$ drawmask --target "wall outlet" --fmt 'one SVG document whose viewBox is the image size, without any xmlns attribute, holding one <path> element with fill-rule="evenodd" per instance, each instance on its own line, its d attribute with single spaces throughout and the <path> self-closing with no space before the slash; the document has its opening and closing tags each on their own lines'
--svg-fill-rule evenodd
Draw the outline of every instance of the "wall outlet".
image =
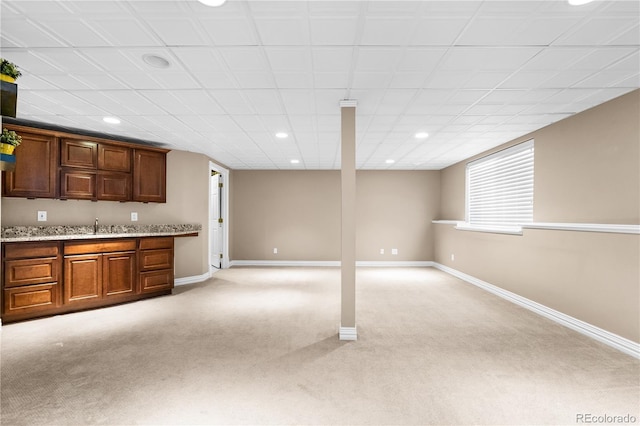
<svg viewBox="0 0 640 426">
<path fill-rule="evenodd" d="M 452 252 L 451 257 L 451 261 L 454 261 L 455 260 L 455 256 Z"/>
<path fill-rule="evenodd" d="M 138 221 L 138 213 L 136 212 L 131 212 L 131 221 Z"/>
<path fill-rule="evenodd" d="M 392 248 L 391 250 L 391 254 L 393 255 L 397 255 L 398 253 L 398 249 L 396 248 Z"/>
<path fill-rule="evenodd" d="M 47 221 L 47 211 L 38 211 L 37 214 L 37 221 Z"/>
<path fill-rule="evenodd" d="M 385 252 L 383 248 L 380 249 L 380 253 L 382 256 Z"/>
<path fill-rule="evenodd" d="M 276 254 L 278 253 L 278 249 L 277 248 L 273 248 L 273 253 Z"/>
</svg>

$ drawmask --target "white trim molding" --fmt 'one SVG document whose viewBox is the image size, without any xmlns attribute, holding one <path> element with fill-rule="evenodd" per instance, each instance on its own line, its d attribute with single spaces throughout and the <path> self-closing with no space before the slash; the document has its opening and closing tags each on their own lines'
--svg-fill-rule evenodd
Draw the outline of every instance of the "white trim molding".
<svg viewBox="0 0 640 426">
<path fill-rule="evenodd" d="M 557 223 L 535 222 L 533 223 L 523 224 L 521 228 L 530 229 L 557 230 L 570 231 L 596 232 L 607 233 L 640 234 L 640 225 L 616 224 L 602 224 L 580 223 Z"/>
<path fill-rule="evenodd" d="M 229 263 L 231 267 L 236 266 L 254 266 L 277 267 L 340 267 L 341 261 L 298 261 L 292 260 L 288 261 L 286 260 L 282 261 L 268 260 L 233 260 Z"/>
<path fill-rule="evenodd" d="M 339 340 L 348 341 L 356 341 L 357 339 L 357 331 L 356 327 L 342 327 L 342 325 L 339 329 Z"/>
<path fill-rule="evenodd" d="M 181 278 L 178 278 L 174 279 L 174 286 L 179 286 L 197 283 L 205 281 L 210 278 L 214 274 L 212 273 L 208 272 L 197 276 L 193 276 Z"/>
<path fill-rule="evenodd" d="M 261 260 L 234 260 L 230 262 L 230 266 L 253 266 L 276 267 L 341 267 L 341 261 L 297 261 L 293 260 L 289 261 Z M 356 267 L 433 267 L 433 261 L 356 261 Z"/>
<path fill-rule="evenodd" d="M 356 267 L 433 267 L 433 261 L 356 261 Z"/>
<path fill-rule="evenodd" d="M 434 267 L 449 274 L 498 296 L 544 317 L 616 349 L 633 357 L 640 359 L 640 344 L 634 342 L 615 334 L 565 314 L 521 296 L 449 267 L 438 263 L 434 262 Z"/>
<path fill-rule="evenodd" d="M 459 230 L 522 235 L 524 229 L 558 230 L 567 231 L 610 233 L 633 234 L 640 234 L 640 225 L 634 224 L 611 224 L 589 223 L 563 223 L 541 222 L 535 222 L 518 225 L 505 226 L 483 225 L 474 225 L 461 220 L 432 220 L 432 223 L 437 224 L 453 225 Z"/>
</svg>

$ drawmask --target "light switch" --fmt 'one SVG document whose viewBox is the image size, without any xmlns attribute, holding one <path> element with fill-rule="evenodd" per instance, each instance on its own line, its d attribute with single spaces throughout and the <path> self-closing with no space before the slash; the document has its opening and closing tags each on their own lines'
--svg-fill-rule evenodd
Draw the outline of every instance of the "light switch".
<svg viewBox="0 0 640 426">
<path fill-rule="evenodd" d="M 138 213 L 136 212 L 131 212 L 131 221 L 138 221 Z"/>
</svg>

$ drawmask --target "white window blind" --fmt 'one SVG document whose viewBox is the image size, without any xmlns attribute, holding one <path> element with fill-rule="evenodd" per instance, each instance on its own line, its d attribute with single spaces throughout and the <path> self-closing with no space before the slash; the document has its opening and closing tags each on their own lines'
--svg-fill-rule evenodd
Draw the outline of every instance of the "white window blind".
<svg viewBox="0 0 640 426">
<path fill-rule="evenodd" d="M 529 223 L 533 222 L 534 152 L 534 141 L 530 140 L 469 163 L 467 167 L 467 219 L 468 224 L 489 225 L 509 225 Z"/>
</svg>

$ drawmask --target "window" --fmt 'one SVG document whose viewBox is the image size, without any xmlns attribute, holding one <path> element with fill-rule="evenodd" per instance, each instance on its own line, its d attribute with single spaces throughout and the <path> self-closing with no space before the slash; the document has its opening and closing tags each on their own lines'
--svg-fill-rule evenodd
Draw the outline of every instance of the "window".
<svg viewBox="0 0 640 426">
<path fill-rule="evenodd" d="M 469 225 L 510 226 L 533 222 L 534 159 L 534 141 L 530 140 L 469 163 L 468 162 L 466 175 L 467 185 L 466 220 Z"/>
</svg>

